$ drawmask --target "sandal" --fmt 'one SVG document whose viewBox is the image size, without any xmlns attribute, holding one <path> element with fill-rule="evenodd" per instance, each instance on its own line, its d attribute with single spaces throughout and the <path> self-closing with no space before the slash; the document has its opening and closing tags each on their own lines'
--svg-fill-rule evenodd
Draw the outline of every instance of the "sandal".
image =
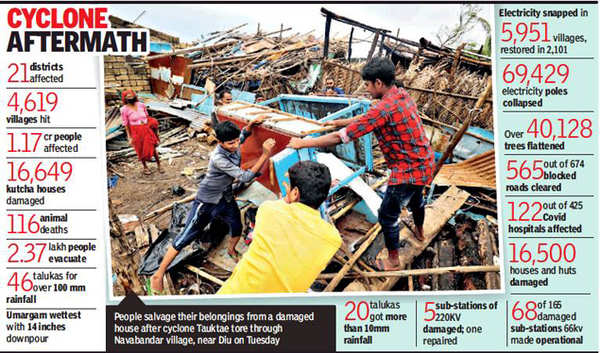
<svg viewBox="0 0 600 353">
<path fill-rule="evenodd" d="M 141 172 L 145 175 L 151 175 L 152 173 L 153 172 L 149 169 L 146 169 Z"/>
</svg>

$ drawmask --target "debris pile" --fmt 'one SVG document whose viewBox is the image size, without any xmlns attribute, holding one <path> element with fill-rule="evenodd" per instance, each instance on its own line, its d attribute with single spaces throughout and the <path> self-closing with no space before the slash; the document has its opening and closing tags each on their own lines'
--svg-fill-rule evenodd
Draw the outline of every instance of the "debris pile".
<svg viewBox="0 0 600 353">
<path fill-rule="evenodd" d="M 486 129 L 493 129 L 493 112 L 491 99 L 486 100 L 485 104 L 477 112 L 472 109 L 474 103 L 485 89 L 489 75 L 471 71 L 465 68 L 458 68 L 454 74 L 448 71 L 445 63 L 440 63 L 433 65 L 423 65 L 424 57 L 412 62 L 406 70 L 396 77 L 409 89 L 411 95 L 421 110 L 428 116 L 441 122 L 459 127 L 465 117 L 472 114 L 476 115 L 473 125 Z"/>
<path fill-rule="evenodd" d="M 194 43 L 182 44 L 177 38 L 153 31 L 153 36 L 170 45 L 169 49 L 155 52 L 145 58 L 105 57 L 107 154 L 109 175 L 110 217 L 115 296 L 132 290 L 141 296 L 148 291 L 148 280 L 173 238 L 181 228 L 199 182 L 204 176 L 209 155 L 216 140 L 210 125 L 211 114 L 227 108 L 216 108 L 215 92 L 235 89 L 239 95 L 228 108 L 230 112 L 252 111 L 248 116 L 269 112 L 271 133 L 280 133 L 271 124 L 318 124 L 319 129 L 304 132 L 318 133 L 332 129 L 315 120 L 342 110 L 337 118 L 354 116 L 366 92 L 359 72 L 366 59 L 346 59 L 353 40 L 330 40 L 328 32 L 322 42 L 310 33 L 288 35 L 291 27 L 269 32 L 241 33 L 241 25 L 227 30 L 208 33 Z M 326 212 L 342 236 L 344 243 L 312 287 L 313 291 L 380 291 L 387 290 L 420 291 L 498 289 L 500 285 L 498 259 L 498 236 L 494 146 L 492 127 L 491 83 L 485 58 L 466 55 L 460 49 L 436 48 L 426 41 L 418 43 L 394 37 L 384 30 L 361 24 L 326 11 L 329 18 L 376 32 L 369 57 L 378 51 L 388 55 L 396 64 L 396 74 L 419 106 L 428 135 L 436 152 L 439 172 L 432 185 L 426 188 L 428 206 L 425 211 L 424 242 L 416 239 L 411 215 L 405 210 L 401 216 L 400 268 L 395 271 L 378 271 L 375 260 L 387 257 L 381 226 L 358 210 L 368 203 L 366 193 L 380 199 L 385 191 L 388 174 L 379 147 L 367 144 L 372 158 L 365 158 L 365 144 L 352 147 L 358 161 L 371 160 L 373 167 L 356 177 L 368 192 L 360 194 L 354 187 L 342 186 L 331 195 Z M 217 218 L 203 231 L 210 236 L 211 244 L 194 241 L 179 254 L 164 280 L 168 294 L 194 295 L 215 293 L 229 276 L 236 264 L 226 253 L 227 231 Z M 159 156 L 168 163 L 166 175 L 138 176 L 140 169 L 120 121 L 120 90 L 134 88 L 153 117 L 159 121 Z M 258 202 L 276 194 L 268 187 L 254 188 L 267 182 L 276 187 L 275 172 L 264 174 L 259 182 L 241 186 L 237 199 L 244 225 L 243 238 L 235 249 L 245 253 L 250 242 Z M 322 91 L 328 77 L 347 93 L 344 97 L 315 97 L 299 96 Z M 258 94 L 279 104 L 280 110 L 254 104 Z M 328 106 L 318 107 L 324 101 Z"/>
</svg>

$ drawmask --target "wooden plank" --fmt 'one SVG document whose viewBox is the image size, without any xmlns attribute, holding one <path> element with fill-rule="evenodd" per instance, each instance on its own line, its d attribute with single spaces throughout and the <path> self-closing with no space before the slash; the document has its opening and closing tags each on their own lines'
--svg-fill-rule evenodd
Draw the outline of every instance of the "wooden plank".
<svg viewBox="0 0 600 353">
<path fill-rule="evenodd" d="M 166 295 L 173 295 L 177 294 L 171 276 L 169 272 L 166 272 L 163 278 L 163 287 L 165 291 Z"/>
<path fill-rule="evenodd" d="M 201 270 L 198 268 L 188 264 L 188 265 L 185 266 L 187 269 L 204 278 L 207 279 L 220 286 L 222 286 L 225 282 L 218 278 L 217 278 L 206 272 Z"/>
<path fill-rule="evenodd" d="M 134 232 L 138 248 L 142 254 L 145 253 L 146 249 L 149 245 L 149 236 L 144 225 L 138 225 L 134 230 Z"/>
<path fill-rule="evenodd" d="M 408 264 L 413 262 L 414 258 L 423 252 L 442 228 L 460 207 L 462 206 L 469 196 L 469 193 L 454 186 L 452 186 L 431 205 L 427 207 L 425 211 L 424 232 L 425 240 L 421 242 L 416 246 L 406 246 L 399 249 L 399 257 L 401 269 L 405 268 Z M 386 291 L 391 289 L 398 281 L 398 277 L 387 279 L 384 283 L 375 289 L 379 291 Z M 405 226 L 400 233 L 400 240 L 404 241 L 413 237 L 410 232 Z"/>
</svg>

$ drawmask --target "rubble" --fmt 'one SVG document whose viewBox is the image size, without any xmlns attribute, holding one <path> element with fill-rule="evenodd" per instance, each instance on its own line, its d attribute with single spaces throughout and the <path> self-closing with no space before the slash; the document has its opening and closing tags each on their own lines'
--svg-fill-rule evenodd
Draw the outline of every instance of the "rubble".
<svg viewBox="0 0 600 353">
<path fill-rule="evenodd" d="M 278 31 L 247 33 L 247 25 L 242 24 L 223 31 L 208 33 L 195 43 L 182 43 L 176 37 L 151 29 L 153 40 L 168 44 L 169 49 L 141 58 L 105 57 L 107 156 L 109 175 L 119 175 L 119 181 L 108 193 L 119 198 L 109 203 L 115 296 L 133 291 L 140 295 L 147 293 L 148 277 L 155 269 L 163 251 L 183 224 L 186 209 L 195 196 L 196 184 L 206 170 L 207 157 L 216 141 L 210 119 L 213 113 L 244 120 L 241 112 L 248 115 L 267 114 L 273 119 L 264 125 L 276 132 L 293 125 L 311 125 L 297 136 L 329 131 L 318 119 L 349 107 L 367 96 L 359 72 L 366 58 L 350 60 L 353 30 L 348 38 L 330 39 L 328 32 L 322 41 L 310 33 L 293 33 L 293 29 L 281 27 Z M 368 57 L 379 53 L 390 56 L 396 64 L 397 80 L 403 83 L 420 108 L 427 131 L 438 158 L 451 164 L 438 164 L 439 173 L 430 188 L 425 219 L 425 241 L 417 241 L 412 232 L 411 216 L 405 211 L 401 217 L 401 268 L 396 271 L 376 271 L 373 260 L 387 256 L 380 225 L 357 211 L 359 204 L 370 203 L 385 192 L 387 178 L 385 163 L 377 146 L 371 146 L 373 169 L 358 174 L 359 187 L 340 187 L 330 198 L 326 212 L 343 237 L 343 245 L 312 287 L 314 291 L 463 290 L 499 289 L 497 206 L 493 134 L 483 130 L 493 128 L 491 100 L 485 92 L 491 90 L 489 60 L 479 55 L 467 54 L 460 49 L 437 48 L 424 39 L 414 42 L 391 35 L 389 31 L 368 26 L 325 10 L 326 21 L 338 21 L 372 31 L 375 37 Z M 164 282 L 168 293 L 186 295 L 214 294 L 228 277 L 236 264 L 224 254 L 227 236 L 216 221 L 205 231 L 220 235 L 210 249 L 195 241 L 178 256 Z M 140 170 L 120 122 L 120 91 L 132 87 L 159 123 L 159 156 L 169 164 L 167 176 L 154 175 L 145 180 L 135 176 Z M 243 253 L 251 240 L 253 217 L 260 202 L 279 190 L 272 160 L 268 171 L 237 198 L 242 214 L 245 242 L 238 242 L 237 250 Z M 328 101 L 336 108 L 331 111 L 296 101 L 285 103 L 281 97 L 296 94 L 307 95 L 322 92 L 325 78 L 332 78 L 347 94 Z M 216 108 L 214 92 L 236 89 L 237 99 L 225 108 Z M 254 104 L 258 95 L 279 105 L 281 110 Z M 111 18 L 116 27 L 136 25 L 123 20 Z M 357 155 L 364 159 L 364 151 L 357 144 Z M 349 168 L 340 178 L 354 174 Z M 348 111 L 347 117 L 357 115 L 355 111 Z"/>
</svg>

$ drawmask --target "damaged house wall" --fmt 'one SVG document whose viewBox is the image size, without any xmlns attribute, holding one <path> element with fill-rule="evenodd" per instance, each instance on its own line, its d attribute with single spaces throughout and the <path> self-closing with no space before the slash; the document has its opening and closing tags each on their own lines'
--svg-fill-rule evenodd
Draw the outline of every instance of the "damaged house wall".
<svg viewBox="0 0 600 353">
<path fill-rule="evenodd" d="M 121 105 L 120 91 L 131 88 L 137 92 L 151 92 L 150 77 L 151 72 L 148 62 L 140 59 L 129 56 L 115 56 L 107 55 L 103 57 L 105 62 L 104 69 L 105 99 L 106 106 Z M 147 28 L 150 33 L 150 38 L 151 42 L 165 42 L 171 44 L 173 48 L 185 48 L 189 44 L 182 43 L 179 38 L 156 30 L 138 25 L 114 16 L 110 16 L 109 19 L 113 28 Z"/>
<path fill-rule="evenodd" d="M 104 56 L 104 73 L 105 95 L 105 102 L 106 106 L 122 105 L 121 101 L 120 92 L 126 89 L 130 88 L 138 92 L 150 92 L 150 83 L 149 79 L 150 73 L 150 69 L 148 65 L 144 64 L 140 66 L 139 64 L 135 66 L 126 61 L 126 57 L 120 56 Z"/>
</svg>

